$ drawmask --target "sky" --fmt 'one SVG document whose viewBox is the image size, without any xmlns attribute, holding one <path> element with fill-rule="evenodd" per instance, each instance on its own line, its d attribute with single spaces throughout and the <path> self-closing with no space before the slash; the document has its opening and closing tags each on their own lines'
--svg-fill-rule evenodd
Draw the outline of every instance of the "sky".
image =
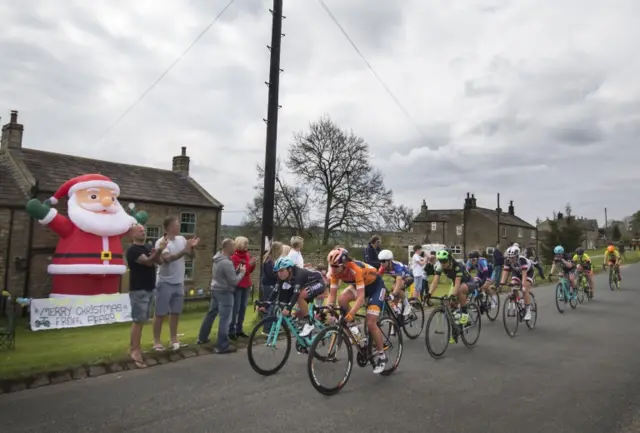
<svg viewBox="0 0 640 433">
<path fill-rule="evenodd" d="M 606 206 L 610 220 L 637 212 L 640 151 L 640 59 L 636 42 L 640 39 L 640 2 L 636 0 L 323 0 L 376 73 L 366 65 L 317 0 L 284 0 L 284 13 L 278 154 L 283 160 L 294 135 L 325 114 L 370 143 L 373 164 L 381 169 L 397 203 L 418 209 L 424 199 L 431 209 L 461 208 L 467 191 L 475 194 L 481 207 L 496 208 L 496 194 L 500 192 L 503 210 L 513 199 L 516 214 L 532 223 L 571 203 L 574 214 L 603 221 Z M 223 224 L 240 224 L 256 183 L 255 164 L 264 162 L 267 102 L 271 16 L 269 0 L 236 0 L 215 24 L 150 92 L 122 118 L 124 114 L 220 12 L 229 0 L 136 1 L 24 0 L 0 3 L 0 115 L 6 124 L 10 110 L 18 110 L 26 147 L 170 169 L 172 157 L 186 145 L 193 177 L 224 205 Z M 375 73 L 398 101 L 397 105 Z"/>
</svg>

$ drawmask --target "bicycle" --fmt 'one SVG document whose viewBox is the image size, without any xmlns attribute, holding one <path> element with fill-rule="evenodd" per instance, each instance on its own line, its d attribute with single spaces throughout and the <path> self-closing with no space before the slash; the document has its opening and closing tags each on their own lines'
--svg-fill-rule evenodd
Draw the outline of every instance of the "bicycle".
<svg viewBox="0 0 640 433">
<path fill-rule="evenodd" d="M 516 335 L 518 328 L 520 322 L 525 321 L 527 326 L 531 331 L 535 328 L 537 321 L 537 305 L 534 294 L 530 292 L 531 301 L 530 310 L 532 315 L 532 319 L 527 321 L 523 320 L 526 314 L 526 307 L 524 303 L 524 296 L 520 296 L 523 291 L 521 284 L 516 284 L 510 283 L 506 285 L 511 288 L 511 292 L 505 299 L 503 309 L 503 322 L 505 330 L 510 337 L 514 337 Z M 514 331 L 509 331 L 507 320 L 509 318 L 516 318 Z"/>
<path fill-rule="evenodd" d="M 611 291 L 620 290 L 620 284 L 618 272 L 617 267 L 615 266 L 608 265 L 609 269 L 609 286 Z M 603 264 L 603 270 L 606 270 L 607 266 L 607 265 Z"/>
<path fill-rule="evenodd" d="M 492 303 L 489 298 L 481 289 L 481 282 L 478 282 L 478 285 L 474 291 L 470 296 L 469 302 L 475 302 L 480 310 L 480 314 L 486 314 L 487 318 L 491 321 L 495 321 L 498 316 L 500 308 L 500 299 L 498 291 L 494 289 L 497 299 L 496 304 L 496 308 L 492 307 Z"/>
<path fill-rule="evenodd" d="M 584 271 L 576 270 L 576 276 L 577 298 L 579 303 L 583 304 L 586 294 L 586 299 L 589 300 L 593 298 L 592 289 L 590 285 L 588 278 Z"/>
<path fill-rule="evenodd" d="M 282 309 L 289 304 L 282 302 L 256 301 L 254 303 L 254 309 L 274 307 L 273 313 L 259 321 L 252 331 L 249 338 L 247 350 L 247 354 L 250 365 L 258 374 L 265 376 L 270 376 L 278 372 L 286 363 L 290 355 L 292 343 L 291 334 L 295 337 L 297 351 L 301 353 L 308 353 L 308 349 L 311 345 L 314 338 L 312 333 L 306 337 L 301 337 L 300 332 L 294 318 L 291 315 L 287 316 L 282 316 Z M 264 346 L 275 352 L 278 339 L 285 343 L 284 357 L 275 367 L 270 369 L 259 366 L 255 358 L 253 344 L 255 342 L 260 344 L 264 338 Z M 313 303 L 309 303 L 309 316 L 314 326 L 321 329 L 325 327 L 324 323 L 327 317 L 326 312 L 330 311 L 330 315 L 335 315 L 334 311 L 328 307 L 316 307 Z M 261 331 L 269 321 L 271 324 L 268 334 L 264 335 Z"/>
<path fill-rule="evenodd" d="M 443 356 L 452 340 L 456 343 L 458 342 L 458 337 L 461 337 L 464 345 L 469 348 L 473 347 L 478 341 L 481 329 L 481 315 L 480 310 L 476 303 L 467 302 L 467 312 L 470 321 L 465 324 L 460 324 L 453 315 L 452 304 L 457 303 L 457 297 L 452 295 L 450 290 L 450 294 L 442 297 L 437 297 L 433 296 L 430 298 L 441 302 L 440 305 L 433 309 L 427 321 L 425 342 L 428 352 L 433 358 L 437 359 Z M 442 324 L 442 330 L 434 330 L 435 334 L 444 334 L 445 338 L 445 344 L 443 349 L 439 352 L 435 350 L 433 345 L 430 341 L 429 334 L 432 324 L 435 326 Z M 474 340 L 468 337 L 469 331 L 477 327 L 478 332 Z"/>
<path fill-rule="evenodd" d="M 404 312 L 406 306 L 403 301 L 398 301 L 401 306 L 398 311 L 393 308 L 392 302 L 394 299 L 393 295 L 387 289 L 387 295 L 385 299 L 385 308 L 383 310 L 388 316 L 392 317 L 403 330 L 407 337 L 412 340 L 417 339 L 421 334 L 424 328 L 425 319 L 424 308 L 420 300 L 414 297 L 407 299 L 411 310 L 409 317 L 405 319 Z M 414 330 L 418 332 L 413 333 Z M 412 333 L 409 332 L 410 328 Z"/>
<path fill-rule="evenodd" d="M 374 340 L 370 338 L 365 320 L 364 327 L 364 333 L 356 335 L 349 328 L 355 325 L 347 323 L 345 318 L 346 312 L 342 309 L 337 324 L 325 327 L 315 338 L 309 350 L 307 365 L 308 376 L 314 388 L 323 395 L 333 395 L 339 392 L 347 383 L 351 375 L 353 363 L 353 348 L 355 347 L 357 353 L 356 360 L 360 368 L 370 364 L 375 367 L 374 358 Z M 385 302 L 377 324 L 383 335 L 383 344 L 385 353 L 388 353 L 395 348 L 389 337 L 397 337 L 398 354 L 393 362 L 390 356 L 386 368 L 380 375 L 389 376 L 398 368 L 403 352 L 402 334 L 395 319 L 389 316 L 383 316 L 384 312 L 389 306 Z M 344 345 L 347 351 L 347 368 L 339 383 L 335 386 L 326 387 L 320 383 L 315 370 L 314 362 L 319 361 L 323 363 L 336 363 L 339 359 L 336 352 Z M 317 355 L 319 343 L 328 341 L 329 350 L 326 356 Z"/>
<path fill-rule="evenodd" d="M 564 274 L 560 274 L 558 284 L 557 283 L 555 294 L 556 292 L 556 306 L 558 310 L 561 314 L 565 312 L 566 305 L 568 301 L 572 309 L 576 309 L 578 301 L 578 297 L 576 289 L 572 288 L 569 280 Z M 551 281 L 551 274 L 549 277 L 549 281 Z"/>
</svg>

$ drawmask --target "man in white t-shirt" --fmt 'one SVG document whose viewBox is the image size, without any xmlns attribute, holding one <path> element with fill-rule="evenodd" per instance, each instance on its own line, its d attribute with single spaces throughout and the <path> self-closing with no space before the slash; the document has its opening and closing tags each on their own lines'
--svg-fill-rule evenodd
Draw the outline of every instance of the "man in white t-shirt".
<svg viewBox="0 0 640 433">
<path fill-rule="evenodd" d="M 165 350 L 161 342 L 161 332 L 164 319 L 169 314 L 169 324 L 172 349 L 175 350 L 188 346 L 177 339 L 177 332 L 179 317 L 183 309 L 184 299 L 185 255 L 195 259 L 195 248 L 200 240 L 196 237 L 188 240 L 179 235 L 180 231 L 180 223 L 177 217 L 169 217 L 164 220 L 165 236 L 156 242 L 156 249 L 160 249 L 161 244 L 166 244 L 161 254 L 162 262 L 158 269 L 156 288 L 156 307 L 153 327 L 154 341 L 153 350 L 158 351 Z"/>
<path fill-rule="evenodd" d="M 421 245 L 415 245 L 413 248 L 414 253 L 412 257 L 410 265 L 414 279 L 414 297 L 420 298 L 420 296 L 423 286 L 424 268 L 426 261 L 422 256 L 422 249 Z"/>
</svg>

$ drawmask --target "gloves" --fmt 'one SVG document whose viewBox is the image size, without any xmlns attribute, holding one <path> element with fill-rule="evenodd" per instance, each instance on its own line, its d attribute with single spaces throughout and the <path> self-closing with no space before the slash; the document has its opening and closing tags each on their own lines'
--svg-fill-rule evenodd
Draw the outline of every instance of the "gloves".
<svg viewBox="0 0 640 433">
<path fill-rule="evenodd" d="M 26 206 L 26 210 L 29 215 L 37 220 L 41 220 L 45 218 L 51 209 L 47 202 L 42 203 L 37 199 L 32 199 L 27 202 Z"/>
<path fill-rule="evenodd" d="M 148 216 L 147 212 L 143 211 L 142 211 L 135 213 L 134 217 L 138 223 L 142 225 L 146 224 L 147 220 L 148 220 Z"/>
</svg>

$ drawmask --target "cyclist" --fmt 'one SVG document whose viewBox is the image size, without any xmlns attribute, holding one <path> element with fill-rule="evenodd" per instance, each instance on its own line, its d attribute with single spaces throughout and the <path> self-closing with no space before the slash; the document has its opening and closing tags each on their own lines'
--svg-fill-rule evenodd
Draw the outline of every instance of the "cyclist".
<svg viewBox="0 0 640 433">
<path fill-rule="evenodd" d="M 393 260 L 393 253 L 389 250 L 383 250 L 377 255 L 381 265 L 378 272 L 381 276 L 386 274 L 392 276 L 394 279 L 392 294 L 396 300 L 394 305 L 397 307 L 400 300 L 402 300 L 404 304 L 403 316 L 406 318 L 410 316 L 411 310 L 405 291 L 405 289 L 413 283 L 414 279 L 411 270 L 401 262 Z"/>
<path fill-rule="evenodd" d="M 454 318 L 462 325 L 468 324 L 469 316 L 467 312 L 467 294 L 476 289 L 476 284 L 473 278 L 466 268 L 464 264 L 456 260 L 450 251 L 444 249 L 437 252 L 436 256 L 437 262 L 434 268 L 435 274 L 427 297 L 432 296 L 436 289 L 439 283 L 440 277 L 443 274 L 453 282 L 453 290 L 452 294 L 458 298 L 459 304 L 459 309 L 454 312 Z"/>
<path fill-rule="evenodd" d="M 331 268 L 329 275 L 330 279 L 330 288 L 328 300 L 328 306 L 334 305 L 340 281 L 349 284 L 340 295 L 338 303 L 347 313 L 345 318 L 351 327 L 356 314 L 366 301 L 367 305 L 366 316 L 367 327 L 375 345 L 377 352 L 374 356 L 374 374 L 379 374 L 383 372 L 388 361 L 387 355 L 384 351 L 382 330 L 377 326 L 378 317 L 385 302 L 386 290 L 382 278 L 377 272 L 375 268 L 363 262 L 351 259 L 346 248 L 337 248 L 328 253 L 328 263 Z M 353 307 L 348 306 L 353 301 Z"/>
<path fill-rule="evenodd" d="M 570 254 L 566 253 L 563 246 L 557 245 L 554 249 L 554 257 L 552 266 L 548 278 L 550 282 L 553 273 L 557 265 L 561 268 L 561 274 L 568 278 L 570 283 L 570 288 L 572 292 L 575 288 L 575 273 L 576 267 L 574 262 Z"/>
<path fill-rule="evenodd" d="M 620 264 L 622 260 L 621 254 L 617 251 L 614 245 L 609 245 L 604 255 L 604 263 L 608 263 L 608 265 L 614 267 L 617 271 L 619 281 L 622 281 L 620 270 Z"/>
<path fill-rule="evenodd" d="M 304 324 L 300 336 L 305 337 L 311 334 L 314 329 L 314 325 L 309 318 L 308 303 L 317 297 L 323 294 L 325 290 L 325 284 L 321 273 L 296 266 L 294 262 L 289 256 L 281 257 L 274 263 L 274 270 L 277 274 L 278 280 L 274 288 L 269 299 L 271 302 L 277 299 L 281 302 L 286 302 L 287 306 L 281 311 L 284 316 L 288 316 L 293 308 L 297 303 L 299 310 L 299 316 Z"/>
<path fill-rule="evenodd" d="M 475 281 L 488 298 L 490 297 L 491 301 L 491 309 L 496 309 L 498 300 L 495 291 L 489 287 L 493 282 L 492 276 L 493 274 L 493 267 L 484 257 L 480 257 L 479 251 L 473 251 L 469 254 L 469 258 L 466 264 L 466 269 L 470 272 L 475 269 L 476 271 Z"/>
<path fill-rule="evenodd" d="M 587 275 L 590 287 L 590 292 L 589 297 L 593 298 L 595 290 L 591 259 L 588 254 L 587 255 L 582 247 L 577 248 L 572 260 L 577 266 L 577 270 L 584 272 Z"/>
<path fill-rule="evenodd" d="M 511 273 L 511 282 L 517 284 L 521 284 L 524 295 L 525 307 L 525 315 L 524 320 L 528 321 L 531 320 L 531 301 L 530 292 L 532 288 L 534 275 L 534 270 L 531 261 L 522 255 L 519 247 L 515 244 L 506 250 L 505 254 L 506 258 L 501 277 L 500 284 L 505 284 L 508 274 Z"/>
</svg>

